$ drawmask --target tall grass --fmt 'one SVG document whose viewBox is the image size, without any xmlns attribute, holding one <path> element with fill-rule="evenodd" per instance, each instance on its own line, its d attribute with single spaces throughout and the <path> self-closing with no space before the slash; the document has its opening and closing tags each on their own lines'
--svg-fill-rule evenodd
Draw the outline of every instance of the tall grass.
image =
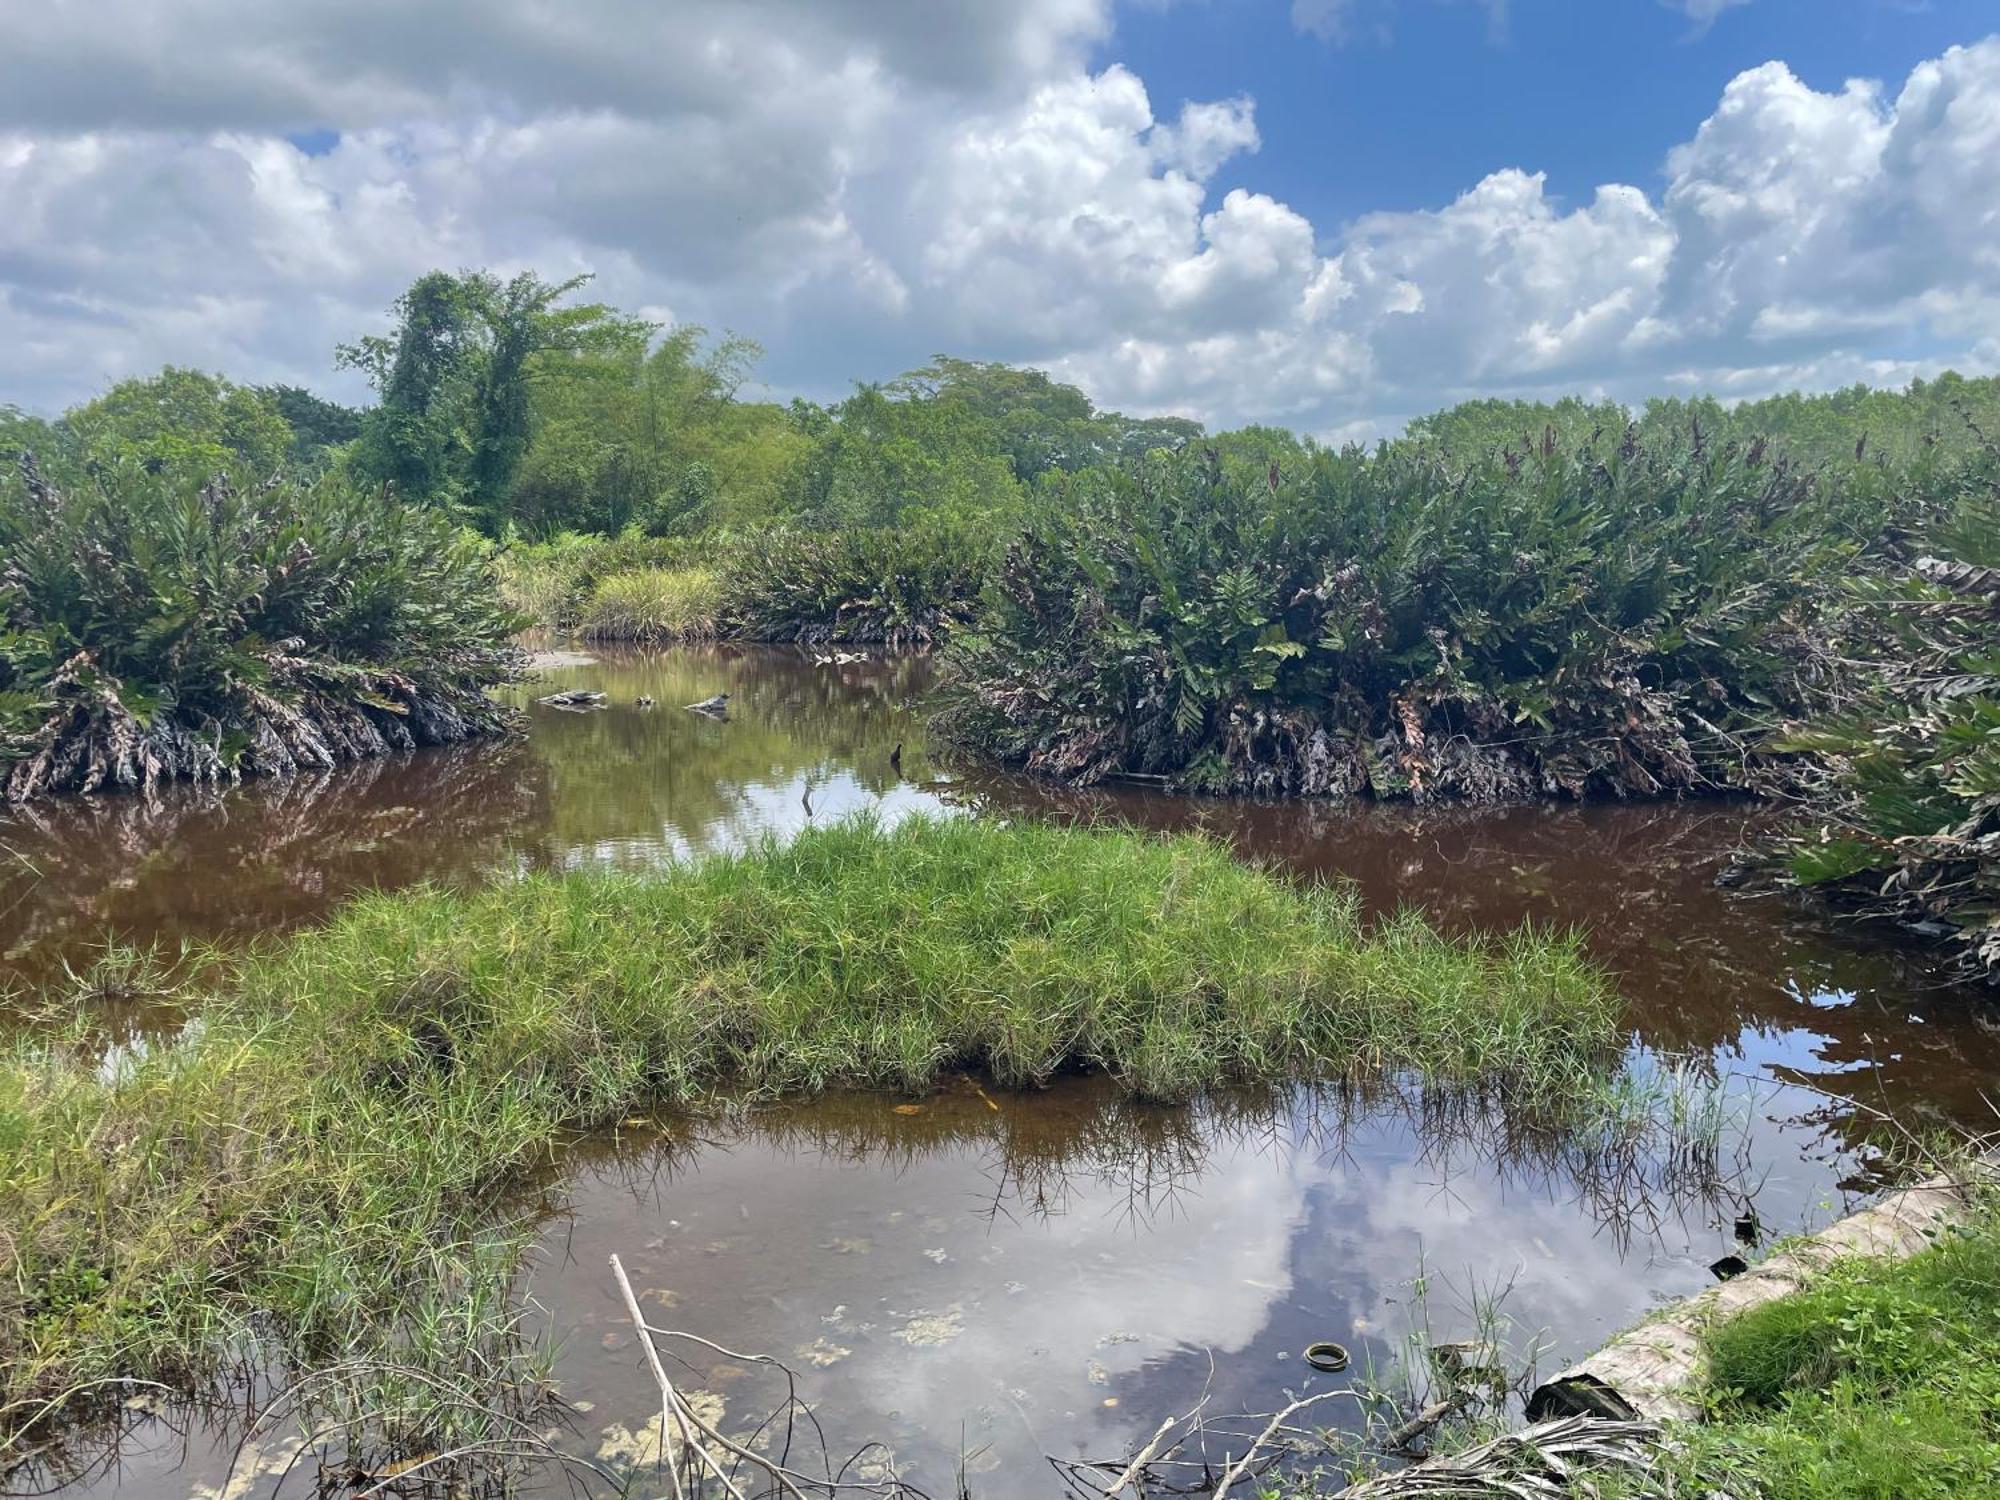
<svg viewBox="0 0 2000 1500">
<path fill-rule="evenodd" d="M 486 551 L 439 516 L 333 480 L 238 487 L 222 477 L 200 480 L 137 465 L 101 464 L 58 488 L 29 462 L 0 481 L 0 792 L 15 802 L 46 793 L 322 767 L 414 745 L 447 742 L 496 731 L 505 719 L 485 690 L 514 676 L 519 656 L 507 642 L 516 622 L 496 599 Z"/>
<path fill-rule="evenodd" d="M 656 538 L 632 528 L 613 536 L 564 531 L 542 542 L 510 541 L 500 552 L 496 566 L 502 595 L 508 606 L 538 628 L 551 631 L 575 631 L 600 580 L 617 573 L 690 565 L 697 551 L 687 538 Z"/>
<path fill-rule="evenodd" d="M 713 569 L 697 567 L 643 569 L 610 574 L 597 582 L 582 608 L 577 632 L 585 638 L 601 641 L 661 642 L 706 639 L 715 636 L 723 600 L 722 580 Z"/>
<path fill-rule="evenodd" d="M 1570 941 L 1525 933 L 1470 946 L 1447 941 L 1410 918 L 1364 934 L 1349 896 L 1248 870 L 1210 842 L 961 821 L 846 827 L 647 878 L 598 873 L 532 877 L 469 895 L 436 890 L 363 897 L 322 931 L 245 961 L 175 1037 L 94 1059 L 81 1031 L 16 1043 L 0 1070 L 0 1404 L 11 1420 L 80 1383 L 126 1374 L 196 1385 L 261 1335 L 304 1365 L 385 1347 L 403 1311 L 470 1276 L 493 1306 L 509 1259 L 481 1270 L 475 1250 L 511 1180 L 573 1130 L 646 1106 L 853 1086 L 921 1091 L 961 1067 L 1022 1087 L 1069 1069 L 1099 1069 L 1139 1096 L 1173 1098 L 1228 1079 L 1407 1075 L 1494 1088 L 1559 1109 L 1581 1079 L 1616 1067 L 1618 1004 Z"/>
</svg>

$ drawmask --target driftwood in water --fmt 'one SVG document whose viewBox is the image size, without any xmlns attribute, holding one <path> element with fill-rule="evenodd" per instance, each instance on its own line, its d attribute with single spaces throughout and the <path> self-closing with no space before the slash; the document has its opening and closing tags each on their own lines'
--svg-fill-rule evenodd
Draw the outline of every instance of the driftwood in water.
<svg viewBox="0 0 2000 1500">
<path fill-rule="evenodd" d="M 1838 1259 L 1860 1255 L 1892 1260 L 1905 1259 L 1933 1243 L 1940 1231 L 1964 1217 L 1981 1177 L 1990 1181 L 1999 1167 L 1990 1160 L 1966 1174 L 1940 1176 L 1895 1194 L 1800 1241 L 1740 1275 L 1680 1303 L 1564 1371 L 1531 1393 L 1526 1410 L 1531 1421 L 1569 1414 L 1588 1414 L 1615 1419 L 1694 1420 L 1701 1415 L 1695 1396 L 1705 1368 L 1701 1334 L 1711 1324 L 1796 1291 Z"/>
<path fill-rule="evenodd" d="M 727 692 L 718 694 L 699 702 L 686 705 L 689 710 L 719 719 L 726 719 L 730 696 Z"/>
<path fill-rule="evenodd" d="M 1582 1476 L 1589 1471 L 1645 1473 L 1652 1465 L 1661 1433 L 1656 1423 L 1574 1415 L 1540 1423 L 1449 1456 L 1436 1458 L 1342 1489 L 1334 1500 L 1412 1500 L 1425 1496 L 1506 1500 L 1564 1500 L 1594 1491 L 1582 1485 Z"/>
<path fill-rule="evenodd" d="M 543 705 L 575 711 L 584 710 L 606 706 L 607 701 L 606 693 L 579 689 L 556 692 L 542 697 L 538 701 Z"/>
</svg>

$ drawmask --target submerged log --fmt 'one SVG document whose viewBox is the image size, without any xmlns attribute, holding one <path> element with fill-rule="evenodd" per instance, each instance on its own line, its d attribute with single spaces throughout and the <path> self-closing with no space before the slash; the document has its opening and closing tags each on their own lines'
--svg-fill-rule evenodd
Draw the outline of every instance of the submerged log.
<svg viewBox="0 0 2000 1500">
<path fill-rule="evenodd" d="M 1990 1183 L 2000 1171 L 2000 1163 L 1989 1157 L 1965 1174 L 1938 1176 L 1887 1198 L 1785 1248 L 1762 1263 L 1667 1310 L 1533 1390 L 1525 1411 L 1531 1423 L 1574 1413 L 1623 1420 L 1695 1420 L 1702 1414 L 1696 1398 L 1705 1366 L 1701 1333 L 1712 1324 L 1797 1291 L 1836 1260 L 1853 1256 L 1902 1260 L 1933 1244 L 1941 1232 L 1964 1217 L 1982 1178 Z"/>
<path fill-rule="evenodd" d="M 607 695 L 602 692 L 577 689 L 557 692 L 541 697 L 538 701 L 543 705 L 572 710 L 578 710 L 602 707 L 607 703 Z"/>
</svg>

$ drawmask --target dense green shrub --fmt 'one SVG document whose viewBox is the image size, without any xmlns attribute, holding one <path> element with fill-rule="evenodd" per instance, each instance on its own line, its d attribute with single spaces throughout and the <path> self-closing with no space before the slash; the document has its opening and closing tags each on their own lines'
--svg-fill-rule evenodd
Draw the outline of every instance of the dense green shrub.
<svg viewBox="0 0 2000 1500">
<path fill-rule="evenodd" d="M 0 486 L 0 782 L 9 801 L 48 792 L 286 771 L 493 732 L 505 717 L 484 691 L 517 669 L 508 635 L 518 622 L 497 602 L 485 549 L 441 517 L 333 481 L 238 488 L 223 477 L 202 482 L 135 464 L 102 465 L 59 490 L 28 461 Z"/>
<path fill-rule="evenodd" d="M 1951 515 L 1929 531 L 1908 570 L 1853 581 L 1846 610 L 1837 617 L 1828 649 L 1845 664 L 1839 705 L 1789 737 L 1789 746 L 1824 758 L 1831 770 L 1812 807 L 1819 827 L 1792 846 L 1791 871 L 1800 882 L 1846 896 L 1870 911 L 1930 924 L 1962 939 L 1973 967 L 2000 981 L 2000 486 L 1991 475 L 1975 475 Z"/>
<path fill-rule="evenodd" d="M 734 543 L 724 556 L 725 611 L 730 630 L 753 640 L 863 643 L 902 648 L 935 645 L 970 614 L 981 584 L 988 547 L 976 534 L 955 528 L 913 526 L 893 529 L 853 528 L 823 532 L 787 528 L 757 534 Z"/>
<path fill-rule="evenodd" d="M 1081 476 L 1063 506 L 1042 506 L 1000 563 L 979 622 L 950 651 L 942 731 L 973 750 L 1080 783 L 1126 772 L 1216 791 L 1430 797 L 1665 793 L 1745 784 L 1756 773 L 1750 740 L 1801 694 L 1820 580 L 1845 570 L 1883 526 L 1885 500 L 1828 486 L 1755 446 L 1717 451 L 1696 441 L 1652 448 L 1615 433 L 1568 448 L 1551 436 L 1531 455 L 1501 454 L 1454 466 L 1424 444 L 1391 444 L 1375 452 L 1310 450 L 1303 465 L 1227 463 L 1212 449 Z"/>
</svg>

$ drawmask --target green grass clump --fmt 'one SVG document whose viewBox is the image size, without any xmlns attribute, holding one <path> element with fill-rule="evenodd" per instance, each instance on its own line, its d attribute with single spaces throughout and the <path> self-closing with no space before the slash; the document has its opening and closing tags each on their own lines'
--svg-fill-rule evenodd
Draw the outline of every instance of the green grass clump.
<svg viewBox="0 0 2000 1500">
<path fill-rule="evenodd" d="M 1468 946 L 1404 918 L 1364 933 L 1350 896 L 1245 868 L 1210 841 L 957 821 L 916 821 L 891 832 L 850 825 L 644 878 L 602 872 L 530 877 L 478 892 L 411 891 L 362 897 L 321 931 L 242 962 L 176 1037 L 98 1058 L 76 1034 L 18 1042 L 0 1069 L 0 1401 L 9 1418 L 81 1382 L 129 1373 L 189 1386 L 261 1344 L 304 1364 L 387 1346 L 418 1306 L 498 1306 L 519 1242 L 493 1232 L 494 1204 L 568 1133 L 642 1108 L 853 1085 L 919 1091 L 959 1067 L 1025 1086 L 1067 1069 L 1101 1069 L 1141 1096 L 1170 1098 L 1231 1079 L 1410 1075 L 1559 1104 L 1581 1076 L 1609 1072 L 1618 1058 L 1617 1001 L 1571 940 L 1524 933 Z"/>
<path fill-rule="evenodd" d="M 717 614 L 722 604 L 722 583 L 714 570 L 698 567 L 640 569 L 609 574 L 596 583 L 583 607 L 577 630 L 586 638 L 603 641 L 663 642 L 712 638 L 717 632 Z"/>
<path fill-rule="evenodd" d="M 2000 1201 L 1989 1195 L 1969 1222 L 1906 1262 L 1853 1259 L 1839 1264 L 1800 1293 L 1745 1311 L 1708 1332 L 1710 1422 L 1681 1428 L 1643 1492 L 1648 1495 L 1728 1493 L 1770 1500 L 1925 1500 L 2000 1495 Z"/>
</svg>

